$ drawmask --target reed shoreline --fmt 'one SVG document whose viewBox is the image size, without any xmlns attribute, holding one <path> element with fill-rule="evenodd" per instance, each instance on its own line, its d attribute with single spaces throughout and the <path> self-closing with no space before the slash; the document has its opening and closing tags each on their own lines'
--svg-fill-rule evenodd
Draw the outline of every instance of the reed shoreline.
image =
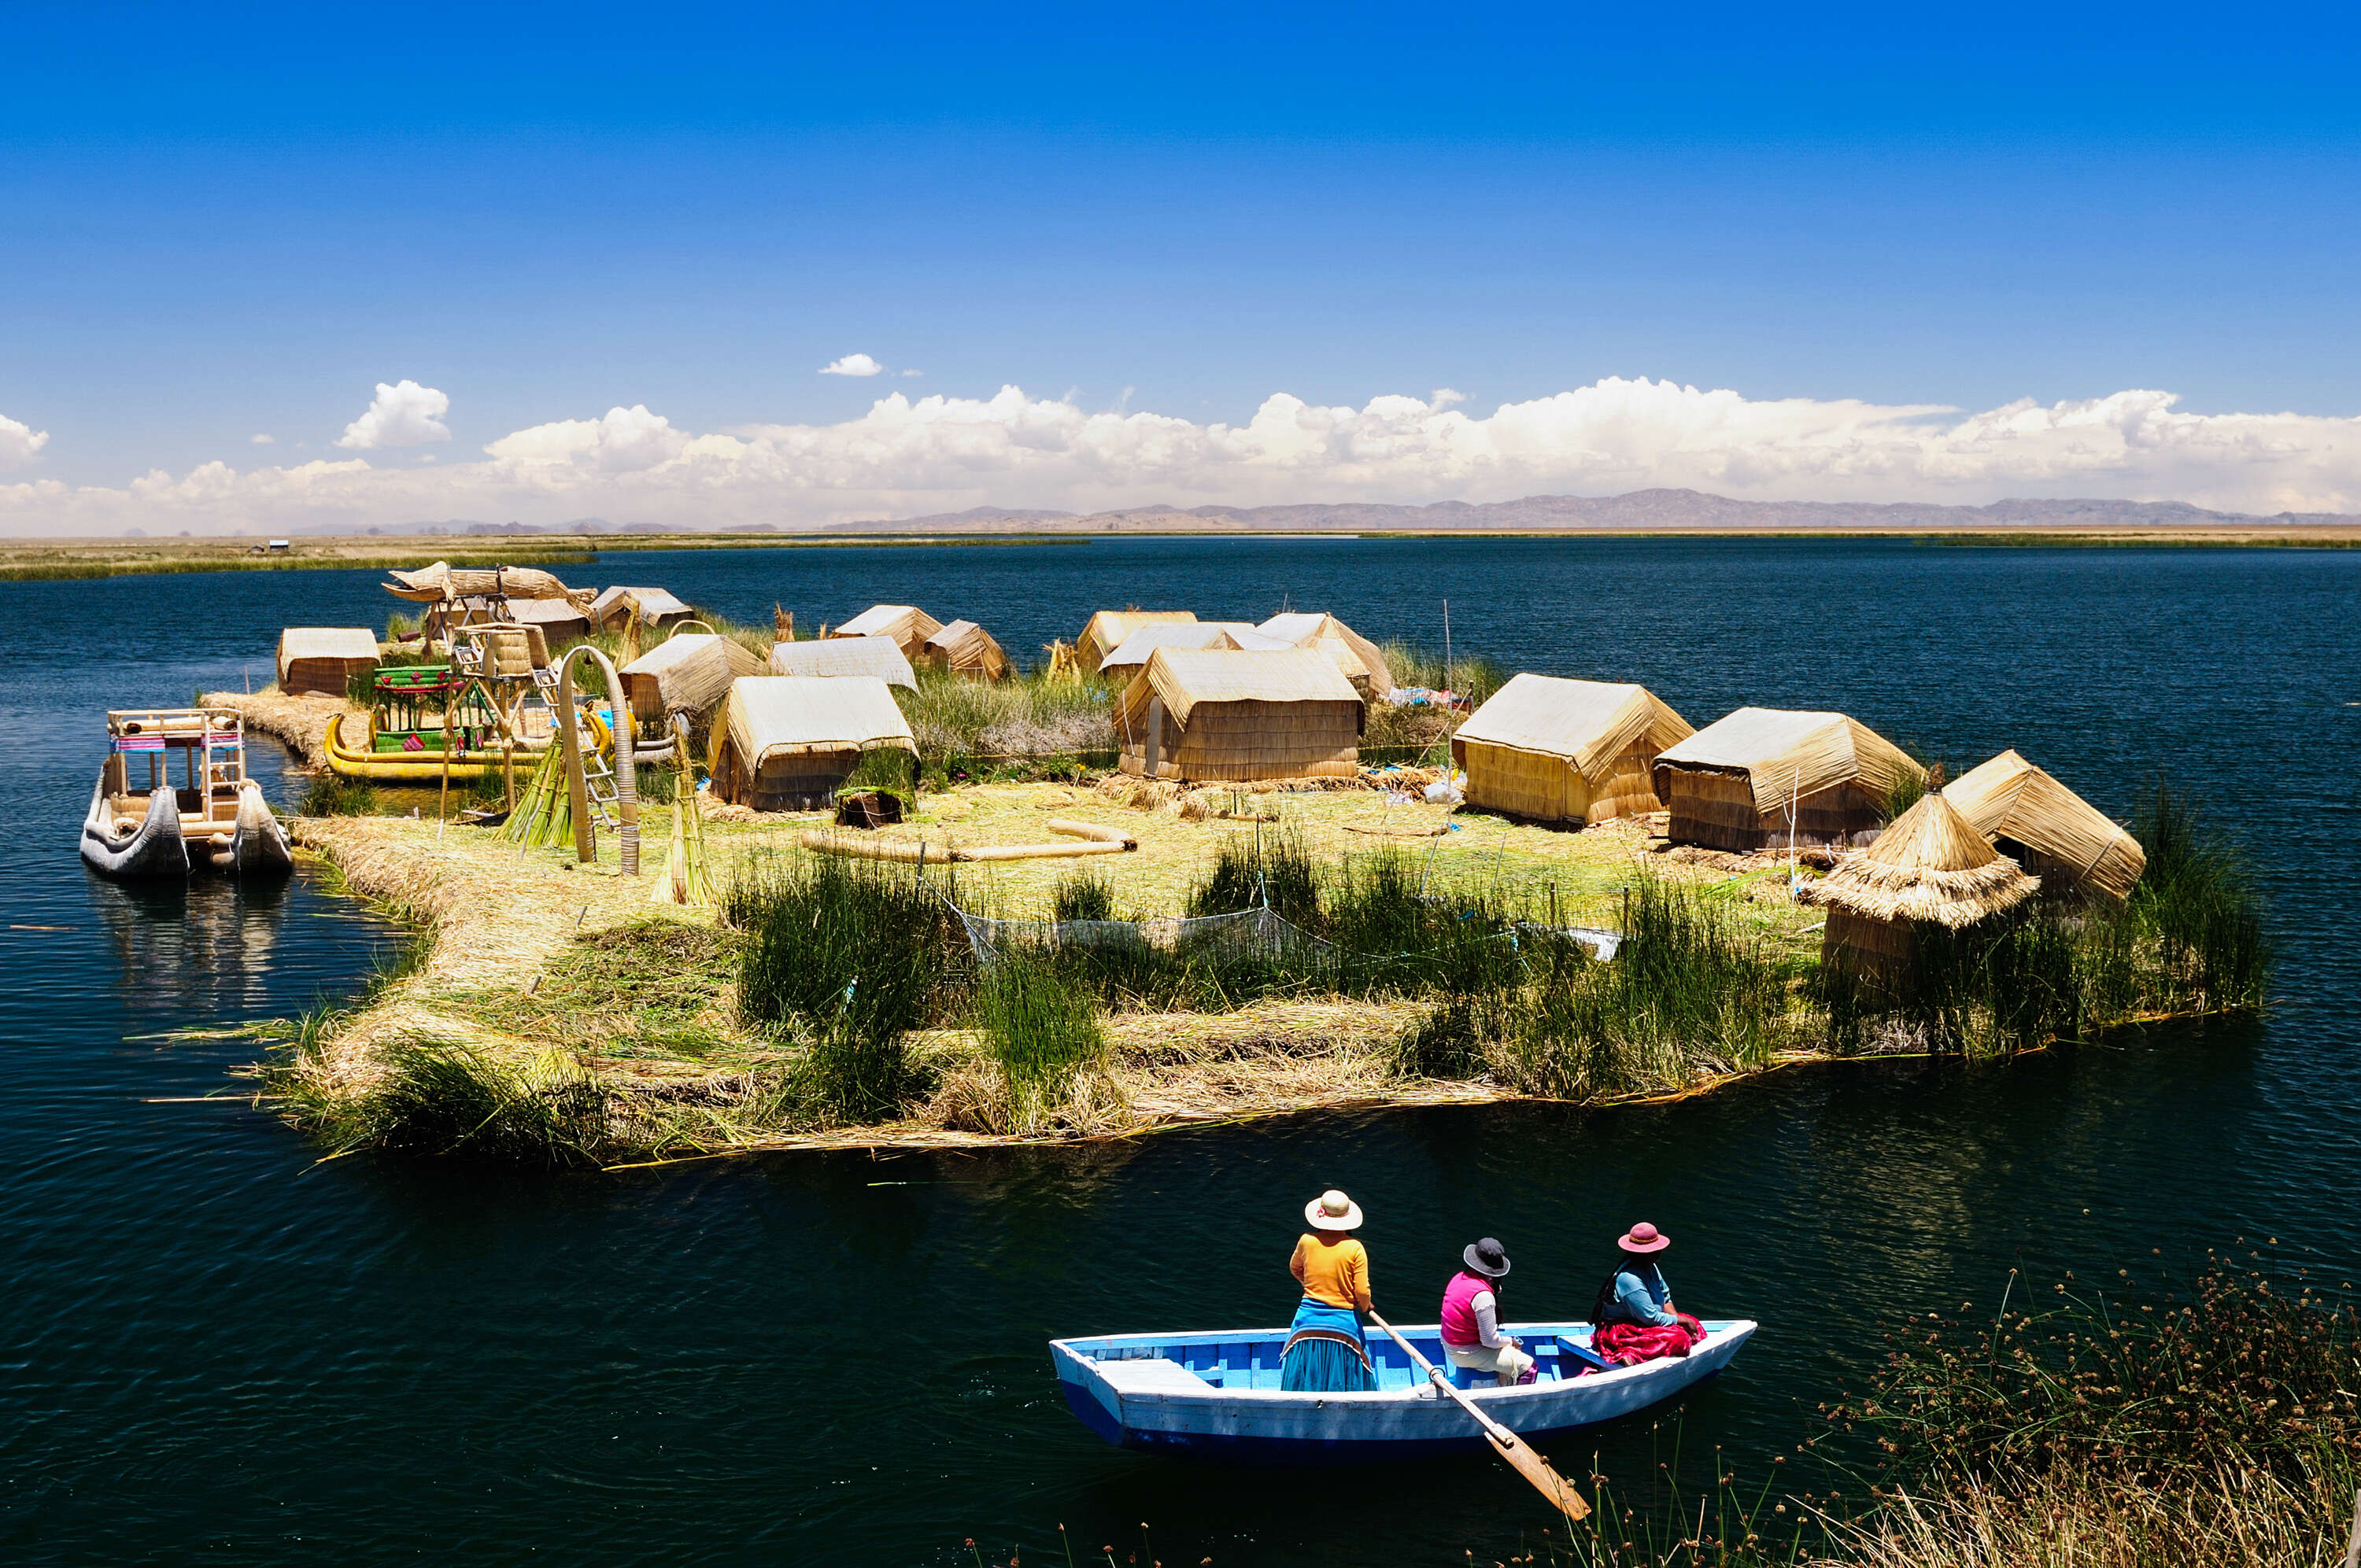
<svg viewBox="0 0 2361 1568">
<path fill-rule="evenodd" d="M 1208 522 L 1205 526 L 1106 532 L 1036 526 L 1010 532 L 834 532 L 824 534 L 684 534 L 305 536 L 287 554 L 257 554 L 246 537 L 179 540 L 32 539 L 0 541 L 0 583 L 222 572 L 412 568 L 423 557 L 460 554 L 475 565 L 579 565 L 645 552 L 854 548 L 957 548 L 1081 545 L 1110 538 L 1345 537 L 1376 540 L 1613 540 L 1661 539 L 1900 541 L 1938 547 L 2003 546 L 2057 548 L 2361 549 L 2361 528 L 2334 525 L 2166 529 L 2117 523 L 2067 529 L 2053 527 L 1812 529 L 1719 525 L 1661 528 L 1488 529 L 1257 529 Z"/>
</svg>

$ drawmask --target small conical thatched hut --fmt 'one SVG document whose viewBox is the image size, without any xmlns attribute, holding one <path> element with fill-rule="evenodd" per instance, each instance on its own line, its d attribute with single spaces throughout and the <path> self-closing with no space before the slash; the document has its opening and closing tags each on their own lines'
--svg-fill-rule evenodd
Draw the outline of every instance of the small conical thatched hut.
<svg viewBox="0 0 2361 1568">
<path fill-rule="evenodd" d="M 602 630 L 618 630 L 635 615 L 642 628 L 666 626 L 696 616 L 695 609 L 665 589 L 650 587 L 614 586 L 596 595 L 590 608 L 593 623 Z"/>
<path fill-rule="evenodd" d="M 700 720 L 722 701 L 732 683 L 740 676 L 763 674 L 767 667 L 760 658 L 735 640 L 710 633 L 679 632 L 623 667 L 620 673 L 633 713 L 642 720 L 678 712 Z"/>
<path fill-rule="evenodd" d="M 926 640 L 922 650 L 928 662 L 951 674 L 991 683 L 1006 676 L 1010 664 L 1002 648 L 977 622 L 959 619 L 944 626 Z"/>
<path fill-rule="evenodd" d="M 1806 890 L 1806 898 L 1828 909 L 1823 946 L 1823 963 L 1889 982 L 1907 978 L 1914 960 L 1917 927 L 1929 925 L 1958 930 L 2006 912 L 2037 892 L 2040 883 L 1998 851 L 1939 794 L 1927 795 L 1894 821 L 1867 850 L 1844 857 L 1831 873 Z"/>
<path fill-rule="evenodd" d="M 1379 649 L 1330 613 L 1290 612 L 1271 616 L 1256 630 L 1297 647 L 1316 649 L 1330 657 L 1352 683 L 1367 696 L 1383 696 L 1394 689 L 1389 669 Z"/>
<path fill-rule="evenodd" d="M 1287 641 L 1265 635 L 1247 622 L 1159 622 L 1137 629 L 1102 657 L 1097 672 L 1101 678 L 1115 685 L 1127 685 L 1160 647 L 1183 650 L 1283 651 L 1295 646 Z"/>
<path fill-rule="evenodd" d="M 771 674 L 818 677 L 873 675 L 889 684 L 915 691 L 917 685 L 911 663 L 894 639 L 880 636 L 774 642 L 768 659 Z"/>
<path fill-rule="evenodd" d="M 906 658 L 915 663 L 923 661 L 926 641 L 942 630 L 942 623 L 915 606 L 881 604 L 873 606 L 834 629 L 829 634 L 833 638 L 889 637 L 899 646 Z"/>
<path fill-rule="evenodd" d="M 1364 710 L 1361 698 L 1331 661 L 1314 651 L 1168 650 L 1159 649 L 1116 702 L 1116 725 L 1123 738 L 1120 766 L 1128 774 L 1189 781 L 1235 782 L 1284 778 L 1355 776 Z"/>
<path fill-rule="evenodd" d="M 1122 610 L 1099 610 L 1093 615 L 1075 642 L 1075 657 L 1084 674 L 1096 674 L 1105 655 L 1140 628 L 1150 624 L 1194 622 L 1197 618 L 1192 610 L 1148 611 L 1134 608 Z"/>
<path fill-rule="evenodd" d="M 289 628 L 283 630 L 278 654 L 278 684 L 282 693 L 292 696 L 314 693 L 345 697 L 352 676 L 376 669 L 380 648 L 376 634 L 368 629 Z"/>
<path fill-rule="evenodd" d="M 1655 793 L 1669 811 L 1668 837 L 1674 841 L 1740 852 L 1790 844 L 1797 844 L 1844 846 L 1868 843 L 1883 823 L 1886 799 L 1904 782 L 1926 779 L 1925 770 L 1891 742 L 1842 713 L 1746 707 L 1738 710 L 1662 751 L 1654 766 Z"/>
<path fill-rule="evenodd" d="M 764 812 L 824 807 L 867 751 L 889 748 L 916 755 L 916 740 L 885 684 L 873 676 L 818 677 L 748 676 L 733 682 L 714 728 L 710 769 L 715 795 Z"/>
<path fill-rule="evenodd" d="M 2010 749 L 1950 783 L 1942 793 L 1961 816 L 1997 848 L 2041 878 L 2047 893 L 2079 892 L 2102 895 L 2118 905 L 2126 900 L 2145 869 L 2144 850 L 2125 830 L 2043 770 Z"/>
<path fill-rule="evenodd" d="M 1660 751 L 1694 733 L 1687 721 L 1642 686 L 1519 674 L 1473 713 L 1452 737 L 1453 762 L 1467 774 L 1466 797 L 1469 804 L 1542 821 L 1593 822 L 1664 809 L 1654 792 L 1652 772 Z"/>
</svg>

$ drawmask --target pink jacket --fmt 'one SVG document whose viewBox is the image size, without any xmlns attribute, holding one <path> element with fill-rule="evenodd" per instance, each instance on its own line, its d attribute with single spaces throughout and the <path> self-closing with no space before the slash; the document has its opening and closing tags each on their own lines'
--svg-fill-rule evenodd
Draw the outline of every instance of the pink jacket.
<svg viewBox="0 0 2361 1568">
<path fill-rule="evenodd" d="M 1477 1296 L 1488 1292 L 1496 1294 L 1495 1320 L 1499 1320 L 1495 1281 L 1469 1270 L 1462 1269 L 1446 1286 L 1441 1310 L 1441 1335 L 1445 1343 L 1469 1347 L 1483 1343 L 1474 1304 Z"/>
</svg>

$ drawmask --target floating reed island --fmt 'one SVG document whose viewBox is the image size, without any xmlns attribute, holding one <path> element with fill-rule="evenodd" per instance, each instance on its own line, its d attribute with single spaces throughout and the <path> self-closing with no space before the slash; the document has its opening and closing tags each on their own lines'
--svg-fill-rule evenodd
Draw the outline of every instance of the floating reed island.
<svg viewBox="0 0 2361 1568">
<path fill-rule="evenodd" d="M 2128 1024 L 2258 1007 L 2269 966 L 2256 892 L 2241 861 L 2161 789 L 2126 828 L 2013 751 L 1950 783 L 1846 715 L 1746 709 L 1702 730 L 1638 685 L 1559 680 L 1369 641 L 1330 615 L 1286 615 L 1250 628 L 1176 612 L 1101 611 L 1030 668 L 994 671 L 979 622 L 881 605 L 810 641 L 785 611 L 756 631 L 632 587 L 567 652 L 466 573 L 397 578 L 478 595 L 392 627 L 385 658 L 449 660 L 455 685 L 544 704 L 555 737 L 520 765 L 423 797 L 332 778 L 315 788 L 293 836 L 419 927 L 417 948 L 355 1004 L 291 1022 L 258 1076 L 272 1102 L 330 1146 L 608 1167 L 745 1150 L 1101 1138 L 1272 1113 L 1532 1097 L 1601 1104 L 1681 1096 L 1774 1068 L 1901 1052 L 1995 1059 Z M 254 715 L 330 706 L 386 734 L 375 674 L 351 673 L 346 697 L 223 695 Z M 406 713 L 446 755 L 483 742 Z M 490 639 L 536 669 L 500 674 Z M 598 602 L 558 583 L 544 603 Z"/>
</svg>

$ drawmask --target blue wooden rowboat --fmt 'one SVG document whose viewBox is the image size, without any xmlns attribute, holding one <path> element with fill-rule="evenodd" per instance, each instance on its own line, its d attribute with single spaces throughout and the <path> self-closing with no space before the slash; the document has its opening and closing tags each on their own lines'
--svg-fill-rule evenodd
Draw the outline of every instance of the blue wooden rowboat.
<svg viewBox="0 0 2361 1568">
<path fill-rule="evenodd" d="M 1255 1464 L 1329 1464 L 1397 1460 L 1485 1448 L 1484 1435 L 1465 1411 L 1432 1386 L 1398 1344 L 1372 1331 L 1367 1339 L 1379 1388 L 1365 1393 L 1290 1393 L 1279 1389 L 1279 1362 L 1288 1330 L 1266 1329 L 1190 1333 L 1133 1334 L 1052 1341 L 1053 1364 L 1069 1403 L 1082 1422 L 1110 1443 L 1150 1453 Z M 1592 1332 L 1587 1323 L 1529 1323 L 1506 1326 L 1537 1359 L 1537 1381 L 1509 1389 L 1454 1368 L 1452 1377 L 1493 1420 L 1527 1438 L 1541 1438 L 1631 1414 L 1722 1371 L 1756 1329 L 1755 1321 L 1708 1321 L 1708 1339 L 1686 1356 L 1605 1370 L 1588 1350 Z M 1399 1328 L 1432 1363 L 1446 1365 L 1437 1325 Z"/>
</svg>

